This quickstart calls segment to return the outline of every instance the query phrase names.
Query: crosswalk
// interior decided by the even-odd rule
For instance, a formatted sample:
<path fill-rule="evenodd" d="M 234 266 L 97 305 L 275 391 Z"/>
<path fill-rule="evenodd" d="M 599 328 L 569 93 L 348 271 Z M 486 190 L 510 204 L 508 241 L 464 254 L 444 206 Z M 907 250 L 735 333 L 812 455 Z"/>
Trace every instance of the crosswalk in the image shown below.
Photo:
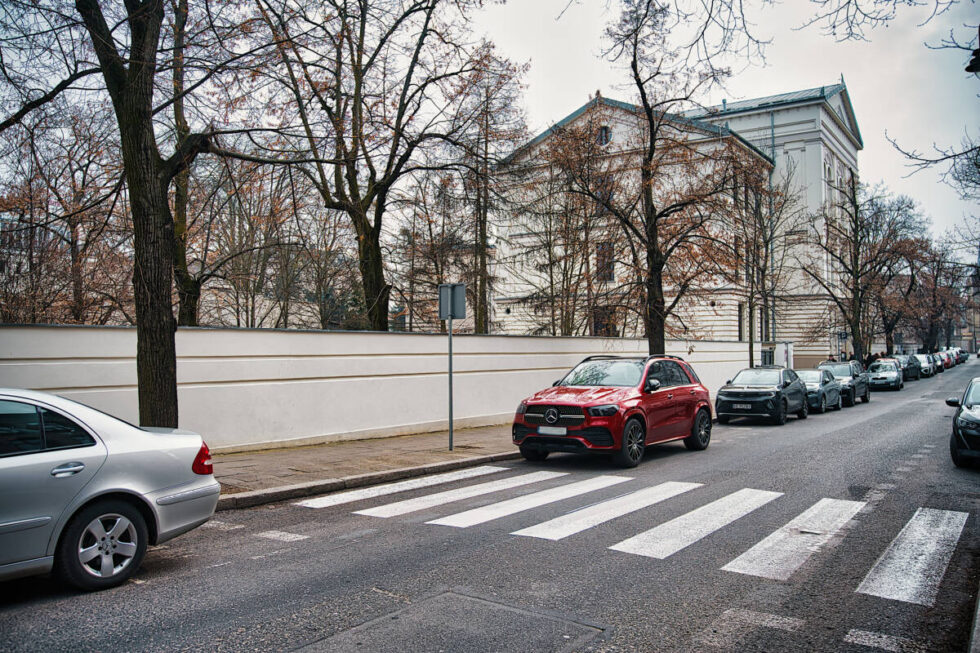
<path fill-rule="evenodd" d="M 457 512 L 447 509 L 448 514 L 424 522 L 430 525 L 466 529 L 567 500 L 587 500 L 590 493 L 621 487 L 628 491 L 512 532 L 516 536 L 556 542 L 681 496 L 695 497 L 704 484 L 670 481 L 636 489 L 637 480 L 628 476 L 600 475 L 580 477 L 568 472 L 534 471 L 353 510 L 354 514 L 379 518 L 391 518 L 448 507 L 454 503 L 519 489 L 528 493 Z M 892 541 L 854 591 L 890 600 L 929 606 L 934 605 L 940 585 L 967 522 L 969 513 L 921 507 Z M 846 536 L 853 519 L 875 499 L 866 497 L 866 502 L 825 497 L 721 567 L 722 571 L 786 582 L 813 556 Z M 696 545 L 729 526 L 779 500 L 784 493 L 744 487 L 607 547 L 619 553 L 663 560 Z M 334 494 L 295 503 L 306 508 L 323 508 L 385 497 L 415 490 L 512 471 L 508 467 L 484 466 Z M 561 484 L 543 489 L 533 488 L 538 483 L 561 480 Z"/>

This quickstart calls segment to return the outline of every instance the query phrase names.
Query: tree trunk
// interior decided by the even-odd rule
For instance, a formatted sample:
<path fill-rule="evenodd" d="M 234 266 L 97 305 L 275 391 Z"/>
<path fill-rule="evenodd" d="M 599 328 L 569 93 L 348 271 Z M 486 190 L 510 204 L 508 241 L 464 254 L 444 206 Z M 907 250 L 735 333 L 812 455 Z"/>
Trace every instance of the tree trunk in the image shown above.
<path fill-rule="evenodd" d="M 388 331 L 389 302 L 391 287 L 385 280 L 384 276 L 382 252 L 378 234 L 372 230 L 367 234 L 358 234 L 359 266 L 370 329 L 374 331 Z"/>
<path fill-rule="evenodd" d="M 665 353 L 665 310 L 666 306 L 663 289 L 662 271 L 657 267 L 650 265 L 647 275 L 646 288 L 647 298 L 644 319 L 649 355 L 661 355 Z"/>

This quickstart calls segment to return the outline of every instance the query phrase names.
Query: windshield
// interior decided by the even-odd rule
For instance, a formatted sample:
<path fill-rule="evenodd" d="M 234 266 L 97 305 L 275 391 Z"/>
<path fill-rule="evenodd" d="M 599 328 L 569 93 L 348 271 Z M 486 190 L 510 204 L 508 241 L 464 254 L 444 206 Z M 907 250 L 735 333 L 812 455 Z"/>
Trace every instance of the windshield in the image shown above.
<path fill-rule="evenodd" d="M 774 386 L 779 384 L 780 374 L 779 370 L 769 370 L 750 369 L 743 370 L 736 375 L 732 381 L 732 385 L 755 385 Z"/>
<path fill-rule="evenodd" d="M 891 372 L 895 371 L 895 367 L 894 363 L 888 362 L 873 362 L 868 369 L 869 373 L 882 372 Z"/>
<path fill-rule="evenodd" d="M 821 368 L 829 370 L 834 376 L 843 377 L 847 377 L 851 376 L 851 367 L 846 364 L 830 364 L 826 365 L 822 365 Z"/>
<path fill-rule="evenodd" d="M 822 375 L 822 370 L 797 370 L 797 373 L 801 380 L 806 383 L 820 383 Z"/>
<path fill-rule="evenodd" d="M 560 386 L 620 386 L 625 387 L 638 385 L 644 368 L 644 360 L 597 360 L 582 363 L 577 366 L 561 381 Z"/>
<path fill-rule="evenodd" d="M 964 407 L 970 407 L 979 403 L 980 403 L 980 383 L 971 383 L 966 393 L 963 403 Z"/>

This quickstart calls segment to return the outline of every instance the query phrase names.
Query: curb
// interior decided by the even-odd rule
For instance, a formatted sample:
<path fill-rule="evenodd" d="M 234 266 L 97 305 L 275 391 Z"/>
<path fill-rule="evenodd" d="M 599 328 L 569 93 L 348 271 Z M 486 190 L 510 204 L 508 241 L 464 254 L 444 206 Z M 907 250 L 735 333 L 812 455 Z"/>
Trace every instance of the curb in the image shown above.
<path fill-rule="evenodd" d="M 976 596 L 977 602 L 973 623 L 972 633 L 967 650 L 968 653 L 980 653 L 980 591 L 979 589 Z"/>
<path fill-rule="evenodd" d="M 520 452 L 509 452 L 433 463 L 427 465 L 368 473 L 338 478 L 331 478 L 290 485 L 219 496 L 216 511 L 220 511 L 253 507 L 270 503 L 322 494 L 344 489 L 351 489 L 375 485 L 390 481 L 422 476 L 489 463 L 522 458 Z"/>

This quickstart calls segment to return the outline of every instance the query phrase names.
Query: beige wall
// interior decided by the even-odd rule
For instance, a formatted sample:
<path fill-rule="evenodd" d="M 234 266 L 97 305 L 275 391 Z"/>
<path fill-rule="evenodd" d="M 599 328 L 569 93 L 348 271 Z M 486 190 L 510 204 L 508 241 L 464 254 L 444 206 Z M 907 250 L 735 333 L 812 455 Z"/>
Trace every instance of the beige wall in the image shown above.
<path fill-rule="evenodd" d="M 447 428 L 447 337 L 442 335 L 219 329 L 179 329 L 177 336 L 180 426 L 201 433 L 214 450 L 237 450 L 440 430 Z M 134 422 L 138 416 L 135 359 L 136 333 L 129 327 L 0 327 L 0 387 L 22 387 L 58 393 Z M 499 336 L 455 336 L 454 340 L 455 414 L 457 427 L 507 423 L 521 398 L 552 383 L 587 354 L 646 352 L 644 340 Z M 667 351 L 687 358 L 712 393 L 747 363 L 747 342 L 670 341 Z"/>

